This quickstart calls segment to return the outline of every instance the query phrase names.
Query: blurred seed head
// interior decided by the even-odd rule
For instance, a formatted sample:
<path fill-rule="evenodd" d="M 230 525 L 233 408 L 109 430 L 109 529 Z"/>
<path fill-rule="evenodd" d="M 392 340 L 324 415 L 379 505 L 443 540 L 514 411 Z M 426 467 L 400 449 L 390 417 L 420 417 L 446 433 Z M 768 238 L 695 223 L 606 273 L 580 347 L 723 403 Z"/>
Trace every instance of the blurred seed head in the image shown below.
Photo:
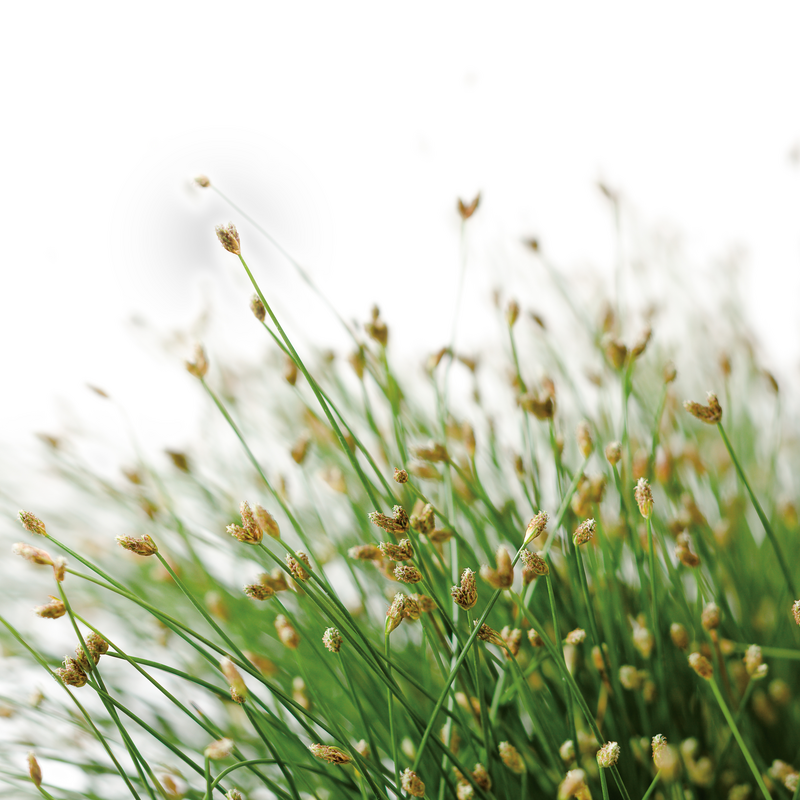
<path fill-rule="evenodd" d="M 506 741 L 499 744 L 498 749 L 500 758 L 505 766 L 512 772 L 516 774 L 523 774 L 526 770 L 523 760 L 519 752 L 513 745 Z"/>
<path fill-rule="evenodd" d="M 425 786 L 417 773 L 406 767 L 401 776 L 401 781 L 402 789 L 414 797 L 424 797 L 425 791 Z"/>
<path fill-rule="evenodd" d="M 322 639 L 324 645 L 331 653 L 338 653 L 340 650 L 342 642 L 342 637 L 338 629 L 334 627 L 329 627 L 324 633 Z"/>
<path fill-rule="evenodd" d="M 709 681 L 713 676 L 713 668 L 710 662 L 700 652 L 693 652 L 688 658 L 690 667 L 701 677 Z"/>
<path fill-rule="evenodd" d="M 204 378 L 208 371 L 209 365 L 204 348 L 200 344 L 196 344 L 194 351 L 194 361 L 185 361 L 186 370 L 192 375 L 200 379 Z"/>

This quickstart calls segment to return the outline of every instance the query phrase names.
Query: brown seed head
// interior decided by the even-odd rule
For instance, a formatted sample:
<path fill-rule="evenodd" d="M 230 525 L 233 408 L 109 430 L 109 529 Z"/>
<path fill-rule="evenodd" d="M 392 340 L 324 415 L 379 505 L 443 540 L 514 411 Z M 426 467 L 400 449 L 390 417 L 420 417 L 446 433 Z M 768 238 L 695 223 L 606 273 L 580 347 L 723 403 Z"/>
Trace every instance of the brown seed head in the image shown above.
<path fill-rule="evenodd" d="M 621 443 L 616 441 L 608 444 L 605 449 L 605 455 L 607 460 L 612 466 L 617 464 L 620 460 L 622 455 Z"/>
<path fill-rule="evenodd" d="M 644 659 L 649 659 L 654 647 L 655 641 L 653 633 L 644 625 L 637 623 L 633 626 L 633 635 L 632 635 L 634 647 L 638 650 Z"/>
<path fill-rule="evenodd" d="M 510 660 L 512 656 L 516 657 L 519 653 L 522 637 L 522 630 L 517 628 L 513 629 L 506 625 L 501 631 L 500 634 L 505 644 L 506 650 L 506 658 Z"/>
<path fill-rule="evenodd" d="M 544 646 L 544 642 L 542 638 L 538 632 L 533 629 L 528 629 L 528 635 L 529 641 L 532 646 L 536 648 Z"/>
<path fill-rule="evenodd" d="M 708 392 L 707 397 L 708 406 L 704 406 L 695 402 L 688 401 L 684 402 L 684 408 L 699 420 L 709 424 L 715 424 L 721 421 L 722 415 L 722 410 L 715 394 Z"/>
<path fill-rule="evenodd" d="M 338 629 L 334 627 L 329 627 L 324 633 L 322 639 L 324 645 L 331 653 L 338 653 L 340 650 L 342 642 L 342 637 Z"/>
<path fill-rule="evenodd" d="M 279 637 L 284 646 L 295 651 L 299 645 L 300 640 L 299 636 L 294 628 L 283 614 L 278 614 L 274 624 Z"/>
<path fill-rule="evenodd" d="M 74 658 L 66 657 L 63 663 L 64 667 L 54 670 L 61 681 L 66 685 L 79 688 L 85 685 L 87 681 L 87 677 L 85 672 L 80 666 Z"/>
<path fill-rule="evenodd" d="M 295 580 L 300 581 L 306 581 L 309 576 L 309 572 L 305 569 L 303 565 L 311 570 L 309 557 L 303 551 L 296 551 L 297 559 L 287 553 L 286 560 L 290 572 Z"/>
<path fill-rule="evenodd" d="M 256 600 L 263 601 L 272 597 L 275 595 L 275 589 L 267 585 L 261 583 L 244 586 L 244 593 L 252 599 Z"/>
<path fill-rule="evenodd" d="M 708 680 L 712 679 L 713 673 L 713 668 L 710 662 L 700 652 L 695 652 L 689 655 L 688 659 L 690 667 L 701 677 Z"/>
<path fill-rule="evenodd" d="M 692 551 L 692 543 L 690 535 L 685 532 L 681 532 L 677 537 L 675 551 L 675 555 L 681 563 L 688 567 L 695 568 L 700 565 L 700 558 Z"/>
<path fill-rule="evenodd" d="M 447 462 L 449 458 L 448 452 L 444 446 L 438 443 L 431 442 L 427 445 L 414 448 L 413 452 L 415 457 L 422 461 L 434 463 L 440 463 Z"/>
<path fill-rule="evenodd" d="M 630 665 L 622 665 L 619 670 L 618 675 L 620 683 L 624 688 L 631 691 L 635 691 L 641 688 L 644 678 L 644 674 L 635 667 Z"/>
<path fill-rule="evenodd" d="M 672 641 L 675 646 L 682 650 L 686 650 L 689 644 L 689 636 L 685 627 L 679 623 L 672 623 L 670 627 L 670 636 Z"/>
<path fill-rule="evenodd" d="M 211 760 L 220 760 L 229 756 L 234 748 L 234 741 L 229 738 L 223 738 L 212 742 L 204 749 L 204 756 Z"/>
<path fill-rule="evenodd" d="M 232 222 L 226 226 L 220 225 L 216 227 L 216 235 L 225 250 L 236 255 L 240 255 L 240 237 L 236 228 Z"/>
<path fill-rule="evenodd" d="M 276 592 L 288 590 L 289 586 L 287 580 L 285 571 L 279 567 L 275 567 L 270 574 L 264 573 L 258 576 L 260 583 Z"/>
<path fill-rule="evenodd" d="M 763 657 L 761 649 L 758 645 L 753 644 L 749 646 L 743 659 L 747 672 L 752 678 L 755 674 L 763 664 Z"/>
<path fill-rule="evenodd" d="M 66 606 L 60 599 L 51 595 L 51 600 L 49 603 L 35 607 L 34 611 L 40 618 L 55 619 L 60 618 L 66 614 Z"/>
<path fill-rule="evenodd" d="M 638 481 L 634 491 L 636 501 L 643 518 L 648 519 L 651 517 L 654 504 L 649 482 L 641 477 Z"/>
<path fill-rule="evenodd" d="M 627 346 L 610 334 L 603 337 L 602 345 L 607 358 L 613 367 L 618 370 L 622 368 L 626 362 L 628 355 Z"/>
<path fill-rule="evenodd" d="M 394 517 L 389 517 L 378 512 L 370 512 L 369 517 L 370 521 L 377 526 L 391 533 L 402 533 L 408 530 L 409 524 L 409 519 L 407 514 L 403 508 L 399 505 L 393 507 Z"/>
<path fill-rule="evenodd" d="M 408 480 L 408 475 L 407 471 L 403 469 L 395 468 L 394 473 L 394 480 L 399 484 L 405 484 Z"/>
<path fill-rule="evenodd" d="M 383 347 L 386 347 L 388 342 L 388 328 L 384 321 L 380 319 L 378 307 L 374 306 L 372 310 L 372 321 L 365 324 L 364 328 L 367 334 L 375 341 Z"/>
<path fill-rule="evenodd" d="M 578 425 L 576 433 L 576 437 L 579 449 L 584 458 L 588 458 L 591 454 L 593 449 L 593 444 L 589 422 L 583 419 Z"/>
<path fill-rule="evenodd" d="M 672 362 L 668 362 L 665 366 L 663 372 L 663 377 L 665 384 L 673 383 L 677 376 L 677 371 L 675 366 Z"/>
<path fill-rule="evenodd" d="M 405 598 L 405 603 L 404 607 L 403 618 L 412 621 L 418 621 L 422 612 L 418 600 L 417 601 L 418 595 L 410 595 Z"/>
<path fill-rule="evenodd" d="M 483 565 L 480 571 L 481 577 L 495 589 L 506 589 L 511 587 L 514 575 L 511 556 L 505 547 L 500 546 L 496 552 L 497 569 L 493 569 L 488 565 Z"/>
<path fill-rule="evenodd" d="M 204 378 L 208 371 L 209 365 L 204 349 L 200 344 L 196 344 L 194 352 L 194 361 L 186 361 L 185 366 L 188 372 L 199 379 Z"/>
<path fill-rule="evenodd" d="M 250 304 L 250 308 L 255 317 L 260 321 L 264 322 L 266 315 L 266 308 L 257 294 L 255 294 L 251 297 Z"/>
<path fill-rule="evenodd" d="M 240 673 L 235 665 L 229 659 L 225 658 L 220 661 L 220 668 L 230 687 L 232 698 L 237 703 L 242 704 L 247 699 L 248 693 L 247 687 Z"/>
<path fill-rule="evenodd" d="M 581 769 L 575 769 L 567 772 L 565 777 L 559 786 L 557 796 L 559 800 L 567 800 L 570 798 L 577 798 L 580 800 L 586 800 L 590 797 L 588 787 L 586 780 L 586 773 Z"/>
<path fill-rule="evenodd" d="M 609 768 L 617 763 L 621 750 L 620 745 L 616 742 L 607 742 L 603 747 L 598 750 L 596 758 L 599 766 L 602 768 Z"/>
<path fill-rule="evenodd" d="M 42 782 L 42 773 L 38 762 L 33 752 L 29 752 L 28 757 L 29 775 L 36 788 L 39 789 Z"/>
<path fill-rule="evenodd" d="M 402 539 L 399 544 L 385 543 L 380 543 L 379 548 L 384 557 L 391 561 L 403 561 L 414 557 L 413 548 L 409 539 Z"/>
<path fill-rule="evenodd" d="M 504 765 L 511 771 L 516 774 L 523 774 L 526 770 L 523 760 L 520 754 L 514 746 L 508 742 L 501 742 L 498 747 L 500 757 Z"/>
<path fill-rule="evenodd" d="M 721 613 L 719 608 L 715 603 L 711 602 L 705 605 L 701 614 L 701 625 L 708 631 L 716 629 L 719 627 L 721 620 Z"/>
<path fill-rule="evenodd" d="M 505 314 L 506 322 L 511 329 L 515 324 L 519 316 L 519 305 L 516 300 L 512 300 L 507 305 Z"/>
<path fill-rule="evenodd" d="M 211 186 L 210 181 L 208 177 L 204 175 L 198 175 L 195 179 L 195 183 L 202 188 L 207 188 Z"/>
<path fill-rule="evenodd" d="M 416 594 L 412 596 L 417 601 L 419 608 L 422 613 L 428 613 L 434 610 L 436 607 L 434 600 L 426 595 L 422 594 Z"/>
<path fill-rule="evenodd" d="M 435 527 L 435 514 L 432 505 L 428 503 L 424 505 L 419 512 L 411 515 L 410 520 L 411 527 L 422 535 L 428 535 Z"/>
<path fill-rule="evenodd" d="M 28 531 L 36 535 L 47 536 L 45 525 L 41 520 L 31 513 L 26 511 L 21 510 L 18 514 L 20 520 L 24 528 Z"/>
<path fill-rule="evenodd" d="M 538 419 L 543 421 L 553 418 L 555 410 L 555 401 L 553 396 L 548 393 L 538 393 L 529 391 L 517 397 L 517 404 L 525 411 L 532 414 Z"/>
<path fill-rule="evenodd" d="M 536 577 L 541 576 L 549 575 L 549 567 L 543 556 L 539 553 L 533 553 L 524 549 L 521 553 L 521 558 L 524 564 L 523 577 L 528 583 Z M 529 575 L 531 580 L 526 580 Z"/>
<path fill-rule="evenodd" d="M 450 591 L 451 596 L 456 604 L 464 610 L 468 610 L 474 607 L 478 598 L 475 580 L 475 574 L 471 569 L 467 568 L 462 573 L 460 581 L 460 586 L 453 586 Z"/>
<path fill-rule="evenodd" d="M 402 789 L 414 797 L 424 797 L 425 791 L 425 785 L 419 777 L 417 773 L 406 767 L 401 776 L 401 781 Z"/>
<path fill-rule="evenodd" d="M 506 648 L 506 644 L 499 632 L 491 628 L 487 624 L 482 624 L 479 629 L 478 638 L 482 641 L 493 644 L 502 648 Z M 475 624 L 477 625 L 477 620 Z"/>
<path fill-rule="evenodd" d="M 580 644 L 585 640 L 586 636 L 586 631 L 583 629 L 577 628 L 567 634 L 565 639 L 566 643 L 572 645 L 576 645 Z"/>
<path fill-rule="evenodd" d="M 530 521 L 525 532 L 524 544 L 525 546 L 545 532 L 548 519 L 547 513 L 543 511 L 539 511 Z"/>
<path fill-rule="evenodd" d="M 490 791 L 492 784 L 491 779 L 484 765 L 476 762 L 472 775 L 474 781 L 479 786 L 486 791 Z"/>
<path fill-rule="evenodd" d="M 344 765 L 352 761 L 351 757 L 339 748 L 331 746 L 327 746 L 320 744 L 311 744 L 308 748 L 316 758 L 320 759 L 332 764 L 339 765 Z"/>
<path fill-rule="evenodd" d="M 579 525 L 575 531 L 573 537 L 573 542 L 576 547 L 584 544 L 592 538 L 595 532 L 596 524 L 594 519 L 588 519 Z"/>
<path fill-rule="evenodd" d="M 477 209 L 480 201 L 480 191 L 469 204 L 465 204 L 459 197 L 458 202 L 458 212 L 464 222 L 473 215 Z"/>
<path fill-rule="evenodd" d="M 17 543 L 13 545 L 12 552 L 18 555 L 34 564 L 54 566 L 55 562 L 47 552 L 39 548 L 34 547 L 25 543 Z"/>
<path fill-rule="evenodd" d="M 261 506 L 257 504 L 253 510 L 253 516 L 257 525 L 261 532 L 275 539 L 280 539 L 280 529 L 278 523 L 272 515 Z"/>
<path fill-rule="evenodd" d="M 364 544 L 351 547 L 348 551 L 348 555 L 350 558 L 367 561 L 381 561 L 383 557 L 382 551 L 379 547 L 372 544 Z"/>
<path fill-rule="evenodd" d="M 411 584 L 415 584 L 422 580 L 422 574 L 417 568 L 411 565 L 398 564 L 394 570 L 394 574 L 398 581 Z"/>
<path fill-rule="evenodd" d="M 385 632 L 387 635 L 394 631 L 400 624 L 404 617 L 405 606 L 407 597 L 402 593 L 396 593 L 386 615 L 387 619 L 385 625 Z"/>

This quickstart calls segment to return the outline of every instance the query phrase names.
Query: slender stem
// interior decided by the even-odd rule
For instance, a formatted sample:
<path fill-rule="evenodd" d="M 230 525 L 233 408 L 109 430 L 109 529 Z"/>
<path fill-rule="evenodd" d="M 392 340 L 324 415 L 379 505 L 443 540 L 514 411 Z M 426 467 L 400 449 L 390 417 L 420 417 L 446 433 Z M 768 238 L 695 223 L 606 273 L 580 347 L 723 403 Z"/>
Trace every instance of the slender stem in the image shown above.
<path fill-rule="evenodd" d="M 401 795 L 401 787 L 398 752 L 397 735 L 395 728 L 393 693 L 390 688 L 388 692 L 388 715 L 392 753 L 392 758 L 394 766 L 396 793 L 399 798 Z M 385 653 L 387 661 L 390 661 L 390 633 L 385 632 Z"/>
<path fill-rule="evenodd" d="M 661 771 L 659 770 L 654 777 L 650 785 L 643 796 L 642 795 L 642 800 L 647 800 L 652 795 L 656 788 L 660 780 L 661 776 Z"/>
<path fill-rule="evenodd" d="M 599 770 L 599 772 L 603 797 L 603 800 L 609 800 L 607 781 L 605 774 L 605 769 L 601 767 Z"/>

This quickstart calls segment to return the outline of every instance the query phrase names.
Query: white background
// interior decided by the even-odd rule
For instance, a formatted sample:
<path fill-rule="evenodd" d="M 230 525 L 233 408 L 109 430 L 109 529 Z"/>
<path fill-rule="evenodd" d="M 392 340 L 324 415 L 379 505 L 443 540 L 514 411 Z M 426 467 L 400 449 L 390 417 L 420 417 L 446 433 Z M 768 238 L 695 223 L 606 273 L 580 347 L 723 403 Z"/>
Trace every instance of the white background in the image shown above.
<path fill-rule="evenodd" d="M 225 322 L 209 344 L 213 353 L 246 353 L 247 288 L 235 262 L 214 240 L 214 224 L 237 221 L 246 250 L 276 308 L 302 340 L 338 344 L 327 317 L 308 298 L 284 261 L 214 196 L 191 188 L 190 179 L 201 172 L 248 210 L 300 259 L 346 316 L 366 319 L 371 302 L 378 301 L 396 336 L 416 337 L 429 352 L 446 343 L 459 264 L 456 197 L 484 196 L 470 232 L 474 271 L 467 276 L 467 310 L 496 282 L 529 268 L 520 239 L 538 235 L 551 259 L 570 275 L 613 268 L 615 253 L 611 210 L 595 186 L 599 178 L 619 190 L 634 224 L 680 246 L 697 270 L 743 252 L 745 291 L 770 368 L 795 373 L 800 355 L 798 328 L 800 171 L 792 155 L 800 140 L 800 13 L 795 3 L 429 3 L 8 3 L 0 39 L 3 82 L 1 350 L 3 383 L 2 441 L 31 446 L 33 429 L 59 431 L 75 408 L 91 415 L 99 400 L 85 390 L 86 382 L 102 387 L 130 409 L 135 424 L 169 445 L 180 446 L 192 413 L 175 415 L 168 403 L 188 382 L 181 365 L 204 309 Z M 130 330 L 133 314 L 162 330 L 186 333 L 161 362 Z M 462 334 L 470 344 L 480 340 L 480 331 L 467 324 Z"/>

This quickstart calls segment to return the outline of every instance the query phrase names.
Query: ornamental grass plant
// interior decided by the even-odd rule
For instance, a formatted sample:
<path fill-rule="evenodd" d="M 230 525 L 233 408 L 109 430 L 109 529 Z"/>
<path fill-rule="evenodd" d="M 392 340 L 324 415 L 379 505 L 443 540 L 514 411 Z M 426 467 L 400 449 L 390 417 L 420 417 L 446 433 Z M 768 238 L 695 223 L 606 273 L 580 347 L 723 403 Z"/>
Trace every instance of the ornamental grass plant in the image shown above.
<path fill-rule="evenodd" d="M 670 349 L 654 329 L 609 306 L 584 307 L 532 241 L 531 253 L 560 292 L 580 345 L 568 348 L 553 338 L 523 299 L 509 302 L 495 315 L 506 341 L 487 366 L 450 343 L 419 356 L 425 368 L 411 377 L 393 365 L 392 340 L 404 323 L 390 327 L 376 307 L 363 327 L 339 319 L 352 341 L 346 359 L 298 350 L 275 313 L 258 265 L 247 262 L 247 241 L 232 223 L 216 229 L 221 244 L 252 283 L 253 336 L 269 337 L 274 367 L 230 375 L 200 344 L 186 366 L 236 451 L 171 452 L 167 470 L 143 458 L 112 481 L 55 438 L 48 439 L 52 468 L 81 492 L 84 525 L 70 526 L 68 511 L 34 507 L 19 513 L 14 576 L 2 591 L 4 753 L 0 757 L 0 796 L 62 798 L 318 798 L 498 798 L 797 798 L 800 761 L 800 552 L 797 510 L 797 421 L 745 339 L 720 324 L 717 338 L 693 318 L 680 322 L 693 346 Z M 478 199 L 458 206 L 465 248 Z M 8 612 L 12 599 L 34 608 L 20 621 Z M 48 600 L 33 594 L 52 570 Z"/>

